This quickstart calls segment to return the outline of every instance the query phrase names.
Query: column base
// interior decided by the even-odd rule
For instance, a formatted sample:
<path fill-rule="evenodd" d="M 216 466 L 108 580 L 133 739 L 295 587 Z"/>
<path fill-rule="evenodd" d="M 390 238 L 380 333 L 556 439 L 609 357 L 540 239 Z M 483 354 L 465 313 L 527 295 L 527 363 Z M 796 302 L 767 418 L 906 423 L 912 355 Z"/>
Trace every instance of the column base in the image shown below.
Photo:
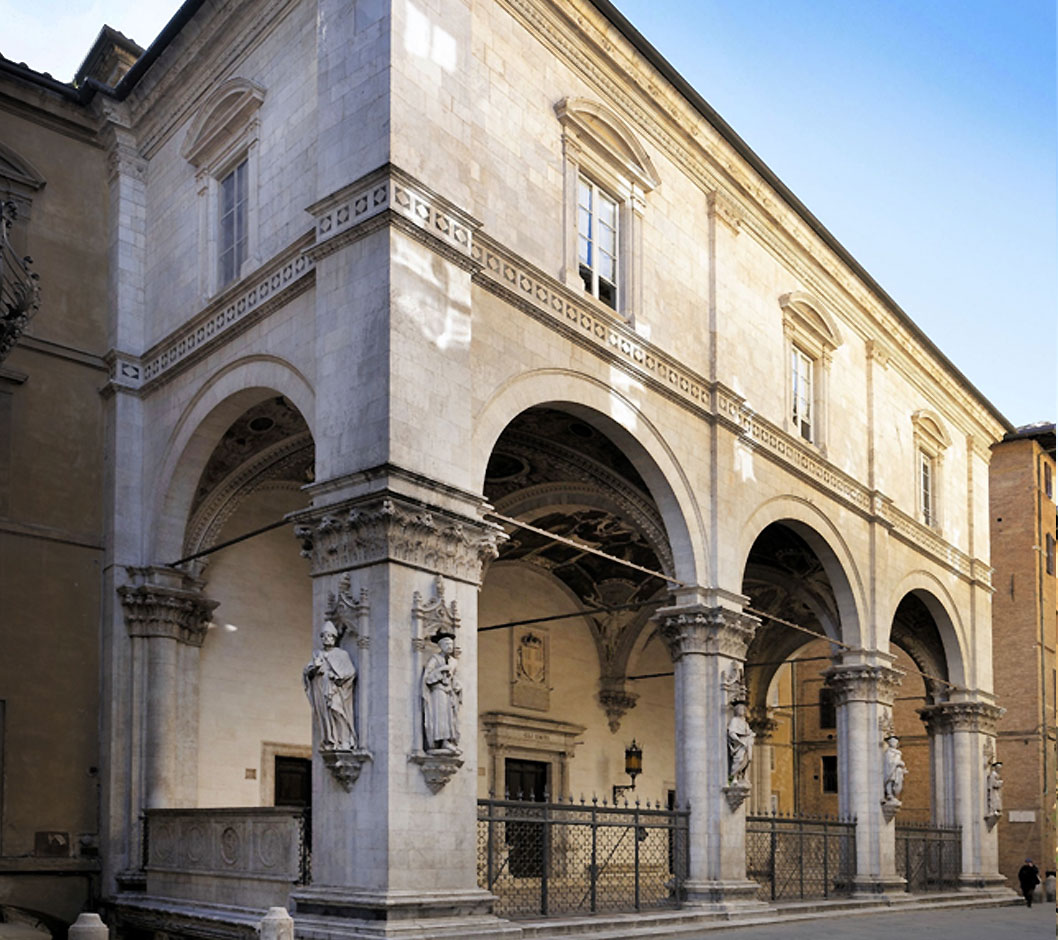
<path fill-rule="evenodd" d="M 750 912 L 758 910 L 767 910 L 769 906 L 757 898 L 761 886 L 755 881 L 688 881 L 684 883 L 685 907 L 735 913 Z"/>
<path fill-rule="evenodd" d="M 404 940 L 428 940 L 432 938 L 466 938 L 476 940 L 510 940 L 521 935 L 521 928 L 491 914 L 495 897 L 484 890 L 405 892 L 372 892 L 340 887 L 313 886 L 299 889 L 291 894 L 297 937 L 306 940 L 379 940 L 383 938 L 400 938 Z"/>
<path fill-rule="evenodd" d="M 998 873 L 963 873 L 958 876 L 958 891 L 963 892 L 973 892 L 978 893 L 982 892 L 1003 896 L 1007 895 L 1016 896 L 1015 892 L 1009 886 L 1006 878 Z"/>
<path fill-rule="evenodd" d="M 906 879 L 894 875 L 888 876 L 857 875 L 852 878 L 852 898 L 876 898 L 881 895 L 898 894 L 905 894 L 907 889 Z"/>

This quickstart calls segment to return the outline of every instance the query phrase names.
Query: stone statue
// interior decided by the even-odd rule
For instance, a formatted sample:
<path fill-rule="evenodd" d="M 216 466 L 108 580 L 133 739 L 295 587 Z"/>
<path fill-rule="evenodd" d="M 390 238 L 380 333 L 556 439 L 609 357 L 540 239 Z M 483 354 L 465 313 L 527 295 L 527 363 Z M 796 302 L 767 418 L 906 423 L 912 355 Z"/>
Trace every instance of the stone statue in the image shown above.
<path fill-rule="evenodd" d="M 349 654 L 337 645 L 339 631 L 331 621 L 325 621 L 319 635 L 322 648 L 314 650 L 312 660 L 303 670 L 303 683 L 320 731 L 320 749 L 351 750 L 357 747 L 355 727 L 353 691 L 357 672 Z"/>
<path fill-rule="evenodd" d="M 432 638 L 440 649 L 427 660 L 422 676 L 421 691 L 423 705 L 424 749 L 429 753 L 459 754 L 458 714 L 462 697 L 462 688 L 456 676 L 457 663 L 454 657 L 454 635 L 446 632 L 440 632 Z"/>
<path fill-rule="evenodd" d="M 732 708 L 734 712 L 727 727 L 727 741 L 729 765 L 729 782 L 744 783 L 746 774 L 751 761 L 755 735 L 746 718 L 746 703 L 737 700 Z"/>
<path fill-rule="evenodd" d="M 997 818 L 1002 814 L 1002 796 L 1001 791 L 1003 784 L 1000 774 L 1002 766 L 1002 761 L 992 761 L 987 775 L 986 808 L 987 816 Z"/>
<path fill-rule="evenodd" d="M 887 746 L 883 758 L 884 788 L 884 802 L 899 802 L 899 798 L 902 792 L 904 778 L 907 772 L 907 768 L 899 748 L 899 739 L 894 735 L 890 735 L 886 738 Z"/>

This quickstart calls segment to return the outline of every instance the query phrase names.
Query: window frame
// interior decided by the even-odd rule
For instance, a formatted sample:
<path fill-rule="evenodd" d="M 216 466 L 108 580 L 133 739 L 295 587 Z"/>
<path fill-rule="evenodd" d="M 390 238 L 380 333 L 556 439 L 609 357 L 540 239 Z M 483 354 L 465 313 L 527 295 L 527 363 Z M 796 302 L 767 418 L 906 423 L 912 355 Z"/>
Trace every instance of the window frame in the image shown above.
<path fill-rule="evenodd" d="M 660 182 L 647 152 L 628 126 L 615 112 L 600 103 L 582 98 L 565 98 L 554 106 L 562 128 L 563 192 L 562 242 L 563 250 L 560 278 L 568 288 L 588 298 L 604 310 L 633 324 L 642 307 L 642 228 L 647 196 Z M 580 255 L 580 183 L 583 178 L 616 203 L 615 296 L 613 306 L 600 298 L 596 279 L 587 289 L 581 274 Z"/>
<path fill-rule="evenodd" d="M 951 439 L 940 417 L 935 413 L 926 409 L 921 409 L 912 415 L 914 459 L 914 494 L 916 519 L 923 525 L 938 533 L 942 530 L 944 505 L 943 494 L 943 467 L 945 452 L 951 444 Z M 924 471 L 927 467 L 929 472 L 929 492 L 926 491 Z"/>
<path fill-rule="evenodd" d="M 829 422 L 829 382 L 834 353 L 844 342 L 836 321 L 819 299 L 804 291 L 793 291 L 778 298 L 783 320 L 785 367 L 785 410 L 784 427 L 792 436 L 815 447 L 825 456 L 827 449 Z M 797 361 L 805 365 L 809 385 L 807 435 L 801 419 L 796 398 L 797 387 L 795 368 Z"/>
<path fill-rule="evenodd" d="M 615 311 L 619 310 L 621 265 L 620 258 L 621 233 L 620 228 L 620 203 L 609 191 L 584 173 L 579 173 L 577 191 L 578 227 L 577 231 L 578 247 L 578 271 L 585 289 L 589 294 Z M 600 254 L 611 258 L 613 267 L 613 278 L 603 279 L 598 258 Z M 597 205 L 604 200 L 612 207 L 612 225 L 604 220 Z M 602 244 L 598 232 L 599 228 L 607 228 L 613 233 L 609 252 Z M 601 287 L 604 282 L 612 291 L 611 299 L 607 300 Z M 581 197 L 586 188 L 590 199 L 590 203 L 586 208 Z M 589 223 L 586 233 L 582 223 L 586 212 Z M 586 241 L 588 246 L 587 258 L 581 249 Z"/>
<path fill-rule="evenodd" d="M 258 112 L 265 98 L 264 90 L 248 80 L 236 78 L 223 83 L 199 108 L 189 130 L 181 152 L 185 159 L 195 167 L 199 217 L 200 288 L 203 300 L 208 301 L 240 280 L 260 264 L 257 221 L 258 197 L 260 122 Z M 224 276 L 221 259 L 223 182 L 245 162 L 245 251 L 230 279 Z"/>
<path fill-rule="evenodd" d="M 248 222 L 249 206 L 248 189 L 249 161 L 247 157 L 243 157 L 218 179 L 217 220 L 217 263 L 216 282 L 218 291 L 239 279 L 243 267 L 248 257 Z M 235 191 L 230 213 L 228 207 L 228 197 L 225 191 L 228 181 L 233 181 L 232 187 Z M 227 237 L 225 219 L 230 214 L 233 221 L 230 244 Z M 230 252 L 234 263 L 227 267 L 226 259 Z"/>

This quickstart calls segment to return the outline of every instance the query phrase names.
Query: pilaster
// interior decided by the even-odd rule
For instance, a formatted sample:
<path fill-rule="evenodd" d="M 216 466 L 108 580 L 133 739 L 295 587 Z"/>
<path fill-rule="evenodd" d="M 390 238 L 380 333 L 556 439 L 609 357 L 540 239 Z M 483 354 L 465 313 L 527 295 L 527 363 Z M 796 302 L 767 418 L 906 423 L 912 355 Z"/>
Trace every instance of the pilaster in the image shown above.
<path fill-rule="evenodd" d="M 663 609 L 656 616 L 657 629 L 675 664 L 676 771 L 678 802 L 690 807 L 689 832 L 690 871 L 686 887 L 689 904 L 700 906 L 743 907 L 755 905 L 756 883 L 747 879 L 745 864 L 745 800 L 750 791 L 748 767 L 733 765 L 728 732 L 737 717 L 736 704 L 746 705 L 743 667 L 747 648 L 760 621 L 735 609 L 696 605 Z"/>

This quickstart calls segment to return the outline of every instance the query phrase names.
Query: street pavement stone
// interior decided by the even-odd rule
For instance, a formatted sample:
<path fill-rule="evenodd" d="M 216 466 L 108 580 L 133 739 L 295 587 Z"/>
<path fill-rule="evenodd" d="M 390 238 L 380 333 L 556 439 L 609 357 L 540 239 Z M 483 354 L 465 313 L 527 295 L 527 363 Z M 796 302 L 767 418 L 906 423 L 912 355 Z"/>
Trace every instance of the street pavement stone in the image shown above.
<path fill-rule="evenodd" d="M 721 928 L 703 932 L 692 940 L 842 940 L 956 940 L 1050 940 L 1056 925 L 1051 905 L 1045 902 L 1026 909 L 1025 905 L 953 910 L 923 910 L 894 913 L 862 914 L 843 914 L 827 918 L 756 926 Z"/>

